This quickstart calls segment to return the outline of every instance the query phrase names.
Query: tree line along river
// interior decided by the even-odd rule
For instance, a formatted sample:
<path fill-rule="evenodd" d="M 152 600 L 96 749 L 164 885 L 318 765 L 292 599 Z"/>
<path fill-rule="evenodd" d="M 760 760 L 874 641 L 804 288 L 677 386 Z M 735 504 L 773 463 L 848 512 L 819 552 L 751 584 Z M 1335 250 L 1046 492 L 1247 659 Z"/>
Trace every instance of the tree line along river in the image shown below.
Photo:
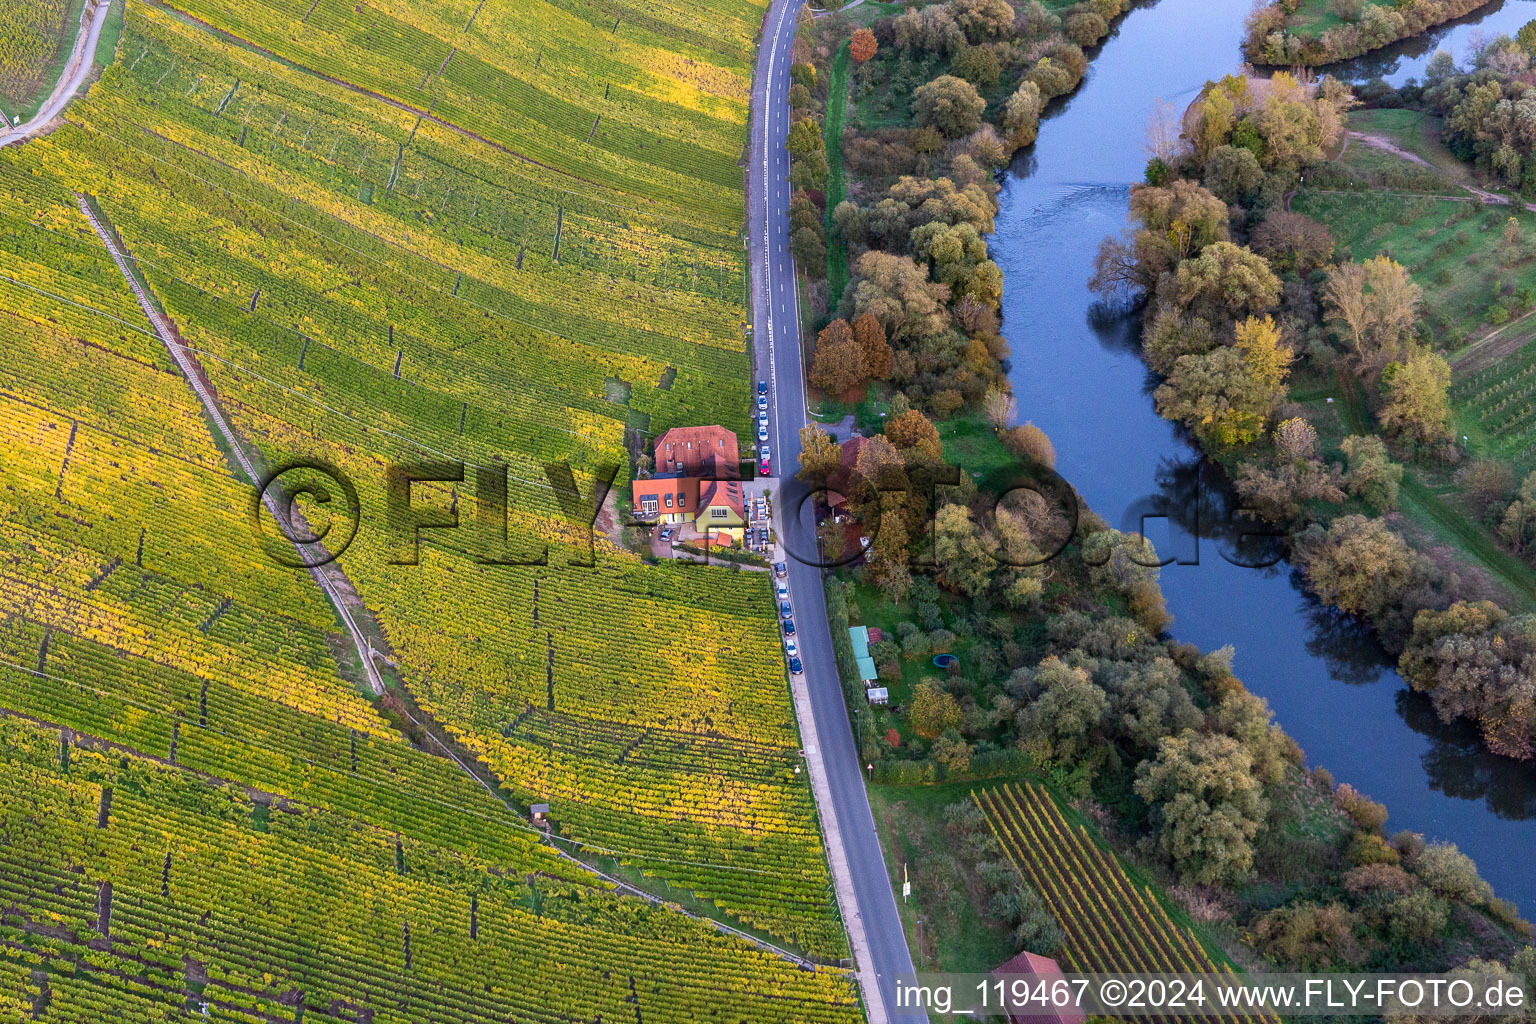
<path fill-rule="evenodd" d="M 1236 674 L 1273 706 L 1277 720 L 1304 749 L 1307 759 L 1389 806 L 1389 829 L 1406 828 L 1455 843 L 1473 858 L 1499 894 L 1536 918 L 1536 874 L 1527 870 L 1518 852 L 1536 848 L 1536 767 L 1484 754 L 1474 728 L 1444 727 L 1423 698 L 1409 692 L 1389 659 L 1368 635 L 1303 594 L 1286 562 L 1262 571 L 1233 565 L 1219 554 L 1224 495 L 1219 473 L 1199 469 L 1199 453 L 1152 408 L 1153 381 L 1136 351 L 1140 318 L 1101 307 L 1087 286 L 1099 241 L 1126 227 L 1128 184 L 1141 179 L 1146 161 L 1145 125 L 1159 98 L 1182 112 L 1207 81 L 1237 69 L 1245 4 L 1216 0 L 1161 0 L 1131 11 L 1101 47 L 1080 90 L 1048 111 L 1035 146 L 1019 153 L 1005 184 L 991 254 L 1006 275 L 1005 331 L 1013 351 L 1010 372 L 1021 414 L 1049 433 L 1058 453 L 1058 470 L 1111 525 L 1134 532 L 1143 525 L 1162 556 L 1180 559 L 1161 571 L 1175 637 L 1207 649 L 1234 644 Z M 1334 69 L 1342 78 L 1384 75 L 1395 83 L 1419 72 L 1438 46 L 1449 48 L 1460 61 L 1474 33 L 1511 33 L 1536 16 L 1536 0 L 1505 0 L 1469 18 Z M 1203 541 L 1190 530 L 1198 478 Z"/>

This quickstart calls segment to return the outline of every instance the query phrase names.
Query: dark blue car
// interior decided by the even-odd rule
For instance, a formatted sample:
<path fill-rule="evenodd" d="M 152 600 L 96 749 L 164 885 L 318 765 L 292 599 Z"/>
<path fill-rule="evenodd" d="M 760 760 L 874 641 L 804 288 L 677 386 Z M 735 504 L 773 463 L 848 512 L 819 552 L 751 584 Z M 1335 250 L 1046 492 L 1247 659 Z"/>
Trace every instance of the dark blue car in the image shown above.
<path fill-rule="evenodd" d="M 789 664 L 792 673 L 798 675 L 803 673 L 803 666 L 800 659 L 796 657 L 790 659 Z"/>
<path fill-rule="evenodd" d="M 792 619 L 787 618 L 783 620 L 783 630 L 786 635 L 794 635 L 795 631 L 795 627 Z"/>

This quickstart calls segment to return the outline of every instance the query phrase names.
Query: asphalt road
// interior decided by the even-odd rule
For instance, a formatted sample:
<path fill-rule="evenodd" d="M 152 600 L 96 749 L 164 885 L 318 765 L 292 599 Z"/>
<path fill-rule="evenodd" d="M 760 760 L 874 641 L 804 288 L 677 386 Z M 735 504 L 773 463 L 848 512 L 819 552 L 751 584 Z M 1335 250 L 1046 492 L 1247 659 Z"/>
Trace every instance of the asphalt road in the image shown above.
<path fill-rule="evenodd" d="M 860 921 L 866 936 L 871 963 L 859 965 L 864 974 L 872 970 L 884 998 L 865 1001 L 876 1012 L 882 1003 L 893 1021 L 927 1020 L 925 1015 L 896 1015 L 892 987 L 895 975 L 914 971 L 888 871 L 874 824 L 833 653 L 809 501 L 806 488 L 793 478 L 800 450 L 799 430 L 808 422 L 802 368 L 797 286 L 789 248 L 789 161 L 784 142 L 789 124 L 790 47 L 800 0 L 774 0 L 767 17 L 752 92 L 752 153 L 748 176 L 748 217 L 752 266 L 754 339 L 759 375 L 768 382 L 773 473 L 782 481 L 779 502 L 781 541 L 787 548 L 791 590 L 809 694 Z"/>
<path fill-rule="evenodd" d="M 50 96 L 32 119 L 12 129 L 0 128 L 0 148 L 24 141 L 45 129 L 75 95 L 91 73 L 95 51 L 108 15 L 109 3 L 103 0 L 93 12 L 82 9 L 82 23 L 76 37 L 69 62 Z"/>

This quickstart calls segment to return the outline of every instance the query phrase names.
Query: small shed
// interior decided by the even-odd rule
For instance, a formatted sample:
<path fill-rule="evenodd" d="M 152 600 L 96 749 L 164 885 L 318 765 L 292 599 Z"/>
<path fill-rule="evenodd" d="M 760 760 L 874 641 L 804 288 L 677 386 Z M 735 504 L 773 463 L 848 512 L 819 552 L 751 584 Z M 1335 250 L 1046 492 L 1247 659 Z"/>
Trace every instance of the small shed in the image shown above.
<path fill-rule="evenodd" d="M 1046 980 L 1062 975 L 1059 965 L 1051 958 L 1023 951 L 991 972 L 994 977 L 1032 977 Z M 1011 1024 L 1083 1024 L 1086 1018 L 1083 1013 L 1070 1007 L 1052 1008 L 1042 1007 L 1036 1013 L 1010 1012 L 1008 1018 Z"/>
<path fill-rule="evenodd" d="M 869 703 L 873 705 L 878 705 L 883 706 L 888 704 L 888 690 L 884 687 L 873 687 L 866 690 L 866 695 Z"/>
<path fill-rule="evenodd" d="M 549 815 L 550 807 L 548 803 L 535 803 L 530 805 L 529 810 L 530 819 L 533 824 L 546 827 L 549 825 Z"/>
<path fill-rule="evenodd" d="M 870 641 L 867 628 L 863 626 L 849 627 L 849 633 L 855 656 L 860 659 L 869 657 L 868 645 Z"/>

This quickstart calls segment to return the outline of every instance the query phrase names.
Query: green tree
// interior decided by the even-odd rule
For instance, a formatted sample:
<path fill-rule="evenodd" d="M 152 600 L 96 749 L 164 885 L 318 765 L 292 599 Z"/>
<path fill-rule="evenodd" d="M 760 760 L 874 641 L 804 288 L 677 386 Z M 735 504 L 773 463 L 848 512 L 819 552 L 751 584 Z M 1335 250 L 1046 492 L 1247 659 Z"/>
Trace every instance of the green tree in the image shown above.
<path fill-rule="evenodd" d="M 1441 355 L 1423 348 L 1414 348 L 1405 362 L 1388 364 L 1383 370 L 1382 383 L 1385 402 L 1380 416 L 1383 426 L 1393 433 L 1424 443 L 1447 440 L 1449 433 L 1450 409 L 1448 394 L 1451 377 L 1449 365 Z"/>
<path fill-rule="evenodd" d="M 1378 515 L 1396 508 L 1398 504 L 1398 493 L 1403 474 L 1403 467 L 1391 461 L 1384 442 L 1376 435 L 1353 435 L 1344 439 L 1341 446 L 1348 460 L 1348 466 L 1345 478 L 1346 486 L 1350 493 L 1364 500 Z"/>
<path fill-rule="evenodd" d="M 1175 286 L 1176 300 L 1180 308 L 1188 309 L 1212 321 L 1233 320 L 1264 313 L 1278 304 L 1282 286 L 1265 259 L 1247 248 L 1224 241 L 1216 241 L 1206 247 L 1196 256 L 1178 264 Z"/>
<path fill-rule="evenodd" d="M 1142 762 L 1136 772 L 1135 793 L 1152 805 L 1158 843 L 1186 882 L 1201 884 L 1237 883 L 1251 871 L 1253 860 L 1252 841 L 1259 832 L 1268 810 L 1259 780 L 1253 775 L 1251 754 L 1232 737 L 1187 730 L 1177 736 L 1163 737 L 1156 758 Z"/>
<path fill-rule="evenodd" d="M 971 83 L 951 75 L 943 75 L 915 90 L 912 97 L 912 106 L 915 123 L 920 127 L 932 126 L 949 138 L 957 138 L 975 131 L 979 125 L 986 103 Z"/>
<path fill-rule="evenodd" d="M 1070 763 L 1084 756 L 1093 736 L 1099 729 L 1109 708 L 1108 696 L 1093 681 L 1085 669 L 1067 664 L 1054 655 L 1041 662 L 1031 673 L 1028 688 L 1034 697 L 1017 716 L 1017 726 L 1023 743 L 1043 760 L 1057 759 Z"/>
<path fill-rule="evenodd" d="M 964 717 L 959 703 L 954 696 L 941 688 L 937 682 L 930 679 L 919 683 L 913 688 L 908 719 L 913 729 L 918 735 L 930 740 L 939 738 L 947 730 L 958 729 Z"/>
<path fill-rule="evenodd" d="M 855 262 L 852 301 L 855 314 L 872 314 L 880 323 L 892 341 L 900 341 L 906 338 L 923 339 L 935 337 L 947 327 L 948 317 L 939 299 L 943 289 L 929 280 L 926 272 L 909 258 L 871 249 Z"/>

